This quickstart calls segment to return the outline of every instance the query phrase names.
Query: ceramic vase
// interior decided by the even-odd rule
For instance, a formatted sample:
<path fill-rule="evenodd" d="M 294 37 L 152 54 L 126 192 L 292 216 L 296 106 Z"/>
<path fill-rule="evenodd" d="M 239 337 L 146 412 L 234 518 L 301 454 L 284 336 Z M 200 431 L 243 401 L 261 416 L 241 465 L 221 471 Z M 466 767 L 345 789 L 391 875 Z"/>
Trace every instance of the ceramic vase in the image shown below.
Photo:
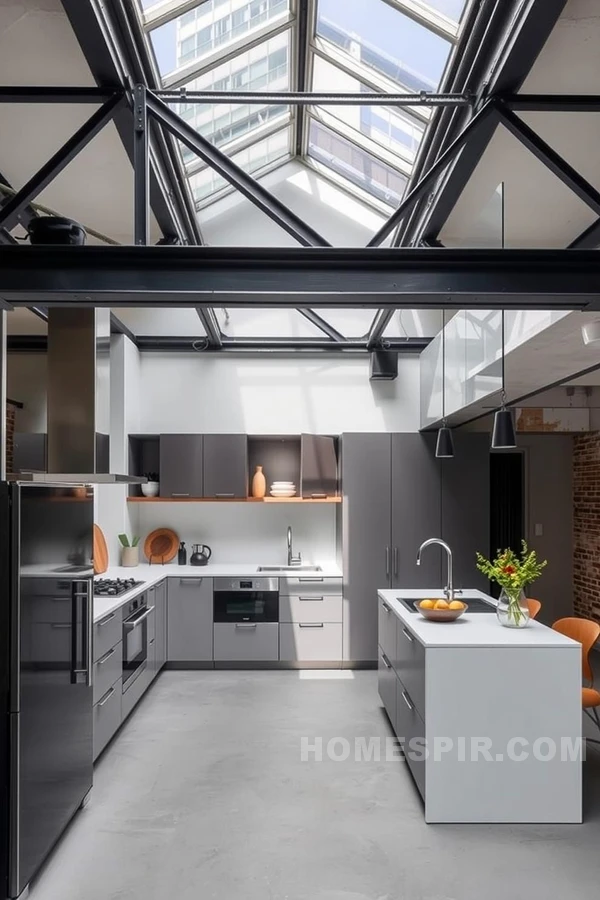
<path fill-rule="evenodd" d="M 140 485 L 142 493 L 145 497 L 154 497 L 158 496 L 159 490 L 159 482 L 150 481 Z"/>
<path fill-rule="evenodd" d="M 503 588 L 498 601 L 497 612 L 497 618 L 504 627 L 521 628 L 525 627 L 529 624 L 530 618 L 529 609 L 524 591 L 522 589 L 511 591 L 510 592 Z"/>
<path fill-rule="evenodd" d="M 252 496 L 255 498 L 261 499 L 265 497 L 266 493 L 266 479 L 263 470 L 263 466 L 257 465 L 252 481 Z"/>
<path fill-rule="evenodd" d="M 133 547 L 121 547 L 121 565 L 124 567 L 134 567 L 139 565 L 139 546 Z"/>

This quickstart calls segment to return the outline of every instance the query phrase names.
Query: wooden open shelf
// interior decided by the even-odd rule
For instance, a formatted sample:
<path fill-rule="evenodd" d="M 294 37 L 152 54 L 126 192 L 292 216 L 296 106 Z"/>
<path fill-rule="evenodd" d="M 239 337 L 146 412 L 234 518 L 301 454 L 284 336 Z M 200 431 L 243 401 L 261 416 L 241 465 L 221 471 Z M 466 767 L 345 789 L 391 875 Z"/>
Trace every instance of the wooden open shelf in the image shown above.
<path fill-rule="evenodd" d="M 132 503 L 289 503 L 334 504 L 342 502 L 342 497 L 336 496 L 324 498 L 304 498 L 300 497 L 284 498 L 266 497 L 263 499 L 248 497 L 249 498 L 180 498 L 131 496 L 127 498 L 127 502 Z"/>

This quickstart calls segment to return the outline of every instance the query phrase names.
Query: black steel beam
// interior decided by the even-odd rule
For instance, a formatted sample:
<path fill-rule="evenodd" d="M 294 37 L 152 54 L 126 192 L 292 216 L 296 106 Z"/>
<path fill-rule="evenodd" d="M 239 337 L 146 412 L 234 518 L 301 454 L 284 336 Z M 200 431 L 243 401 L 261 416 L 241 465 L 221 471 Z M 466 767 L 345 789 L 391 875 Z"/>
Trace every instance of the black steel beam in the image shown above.
<path fill-rule="evenodd" d="M 345 336 L 338 331 L 332 326 L 322 317 L 309 308 L 298 308 L 298 312 L 305 318 L 313 324 L 324 333 L 332 340 L 336 342 L 342 343 L 346 340 Z"/>
<path fill-rule="evenodd" d="M 148 122 L 146 98 L 146 87 L 142 84 L 137 84 L 134 89 L 134 106 L 133 117 L 134 139 L 134 243 L 138 245 L 149 245 L 150 223 L 149 190 L 149 143 Z"/>
<path fill-rule="evenodd" d="M 11 103 L 24 104 L 28 103 L 41 104 L 100 104 L 107 101 L 116 93 L 121 93 L 120 89 L 93 87 L 43 86 L 2 86 L 0 88 L 0 103 Z"/>
<path fill-rule="evenodd" d="M 289 105 L 301 107 L 317 105 L 338 106 L 389 106 L 412 107 L 418 106 L 433 107 L 439 106 L 458 107 L 472 106 L 475 98 L 467 94 L 444 94 L 424 92 L 414 94 L 400 93 L 364 92 L 360 93 L 310 92 L 301 89 L 291 92 L 210 91 L 158 90 L 154 92 L 155 96 L 167 103 L 229 104 L 234 103 L 242 103 L 250 105 L 278 105 L 284 103 Z"/>
<path fill-rule="evenodd" d="M 549 94 L 513 94 L 499 97 L 511 110 L 518 112 L 576 112 L 580 113 L 595 112 L 600 112 L 600 95 L 571 95 Z"/>
<path fill-rule="evenodd" d="M 570 244 L 568 249 L 597 249 L 600 245 L 600 220 L 599 218 L 586 229 Z"/>
<path fill-rule="evenodd" d="M 92 115 L 11 199 L 0 208 L 0 225 L 10 229 L 16 224 L 19 215 L 29 202 L 33 200 L 112 119 L 116 110 L 124 101 L 123 95 L 115 95 L 96 111 Z"/>
<path fill-rule="evenodd" d="M 6 228 L 2 227 L 0 230 L 0 243 L 5 244 L 10 244 L 17 245 L 18 241 L 14 238 Z"/>
<path fill-rule="evenodd" d="M 152 117 L 217 172 L 300 243 L 305 246 L 329 246 L 328 242 L 240 167 L 235 164 L 232 159 L 199 134 L 164 103 L 149 92 L 147 98 L 148 110 Z"/>
<path fill-rule="evenodd" d="M 500 101 L 496 101 L 502 123 L 519 142 L 525 147 L 584 202 L 600 216 L 600 192 L 582 176 L 526 123 Z"/>
<path fill-rule="evenodd" d="M 475 250 L 316 248 L 255 248 L 127 246 L 95 247 L 0 246 L 0 299 L 19 306 L 40 305 L 202 307 L 208 306 L 292 308 L 303 307 L 374 308 L 569 309 L 600 308 L 600 265 L 597 251 L 541 250 Z"/>
<path fill-rule="evenodd" d="M 17 222 L 26 230 L 28 230 L 31 220 L 37 217 L 37 213 L 31 205 L 27 204 L 20 212 L 17 217 Z M 6 194 L 9 198 L 17 194 L 12 185 L 2 172 L 0 172 L 0 194 Z M 12 240 L 4 240 L 3 243 L 14 243 L 15 239 L 10 236 Z M 10 190 L 6 192 L 2 190 L 2 185 L 3 185 Z M 2 200 L 2 206 L 6 201 Z"/>
<path fill-rule="evenodd" d="M 224 339 L 220 347 L 211 346 L 205 342 L 203 338 L 194 339 L 188 336 L 139 336 L 138 345 L 141 352 L 188 352 L 211 353 L 222 351 L 230 352 L 257 352 L 267 353 L 296 351 L 306 353 L 355 353 L 365 354 L 369 352 L 365 341 L 349 341 L 337 342 L 318 339 L 268 338 L 270 337 Z M 431 342 L 432 338 L 405 338 L 407 339 L 390 341 L 386 351 L 408 355 L 420 354 Z"/>
<path fill-rule="evenodd" d="M 214 309 L 209 307 L 197 307 L 196 311 L 206 333 L 206 338 L 209 346 L 213 348 L 222 346 L 222 334 Z"/>
<path fill-rule="evenodd" d="M 137 340 L 135 334 L 117 317 L 115 313 L 111 311 L 110 316 L 110 327 L 111 333 L 124 335 L 135 344 L 137 344 Z"/>
<path fill-rule="evenodd" d="M 308 66 L 309 26 L 309 12 L 310 0 L 297 0 L 295 37 L 296 59 L 296 96 L 303 96 L 308 88 L 307 78 Z M 304 151 L 303 139 L 305 118 L 305 111 L 303 105 L 299 102 L 296 112 L 295 135 L 295 150 L 296 156 L 301 157 Z"/>
<path fill-rule="evenodd" d="M 389 236 L 422 197 L 428 193 L 438 177 L 455 158 L 465 145 L 477 131 L 479 127 L 489 119 L 497 114 L 493 102 L 489 101 L 469 122 L 460 134 L 407 195 L 397 208 L 368 243 L 367 247 L 377 247 Z"/>

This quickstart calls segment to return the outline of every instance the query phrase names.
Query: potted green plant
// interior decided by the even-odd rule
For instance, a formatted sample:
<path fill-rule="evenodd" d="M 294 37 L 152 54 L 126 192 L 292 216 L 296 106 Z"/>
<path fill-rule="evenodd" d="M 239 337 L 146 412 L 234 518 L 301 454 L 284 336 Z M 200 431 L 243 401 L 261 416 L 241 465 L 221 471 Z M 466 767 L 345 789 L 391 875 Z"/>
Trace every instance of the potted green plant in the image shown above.
<path fill-rule="evenodd" d="M 133 536 L 131 542 L 125 533 L 117 535 L 122 547 L 121 554 L 121 565 L 124 567 L 136 567 L 139 563 L 139 536 Z"/>
<path fill-rule="evenodd" d="M 159 474 L 156 472 L 148 472 L 143 475 L 147 478 L 147 482 L 140 485 L 142 493 L 145 497 L 156 497 L 159 493 Z"/>
<path fill-rule="evenodd" d="M 497 617 L 501 624 L 507 627 L 525 627 L 529 624 L 530 615 L 524 588 L 541 576 L 543 568 L 548 564 L 546 560 L 539 562 L 535 550 L 529 551 L 527 543 L 524 539 L 520 555 L 509 549 L 498 551 L 495 559 L 490 561 L 477 552 L 477 568 L 491 580 L 499 584 L 502 588 L 497 608 Z"/>

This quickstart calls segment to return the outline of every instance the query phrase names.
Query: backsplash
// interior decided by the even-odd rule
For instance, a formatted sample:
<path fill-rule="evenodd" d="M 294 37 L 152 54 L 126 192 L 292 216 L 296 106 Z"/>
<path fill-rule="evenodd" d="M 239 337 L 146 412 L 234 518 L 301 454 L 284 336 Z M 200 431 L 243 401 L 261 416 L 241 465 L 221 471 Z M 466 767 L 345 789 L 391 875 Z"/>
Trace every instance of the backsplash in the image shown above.
<path fill-rule="evenodd" d="M 268 504 L 208 502 L 196 503 L 162 503 L 128 504 L 133 528 L 141 537 L 141 546 L 149 532 L 158 527 L 170 527 L 185 541 L 189 560 L 192 542 L 208 544 L 213 550 L 211 562 L 230 563 L 252 562 L 270 564 L 285 563 L 287 558 L 286 537 L 287 525 L 292 526 L 294 555 L 300 551 L 305 562 L 335 561 L 336 557 L 336 506 L 326 504 Z"/>

